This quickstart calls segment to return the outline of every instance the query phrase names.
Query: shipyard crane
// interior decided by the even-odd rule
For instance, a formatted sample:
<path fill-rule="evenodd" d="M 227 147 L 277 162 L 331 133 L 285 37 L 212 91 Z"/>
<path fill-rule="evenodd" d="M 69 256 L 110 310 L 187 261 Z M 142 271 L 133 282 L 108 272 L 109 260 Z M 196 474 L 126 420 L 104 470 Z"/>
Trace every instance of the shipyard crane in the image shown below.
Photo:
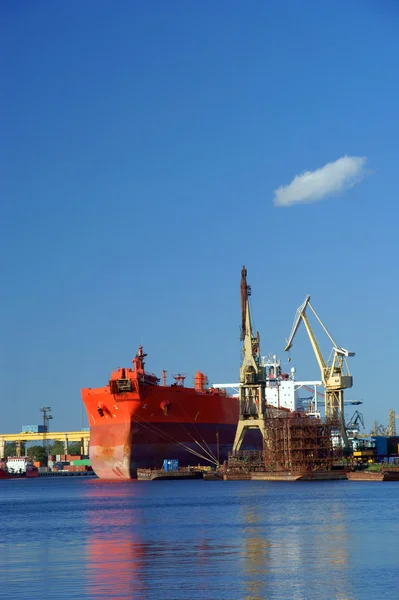
<path fill-rule="evenodd" d="M 241 306 L 241 340 L 243 344 L 242 352 L 243 356 L 240 372 L 239 401 L 239 419 L 232 451 L 240 450 L 247 429 L 259 429 L 264 436 L 264 422 L 266 406 L 265 392 L 266 384 L 266 369 L 261 365 L 260 344 L 260 337 L 258 332 L 253 336 L 250 314 L 249 301 L 251 289 L 247 282 L 247 271 L 244 265 L 241 272 L 240 292 Z"/>
<path fill-rule="evenodd" d="M 344 446 L 347 450 L 349 446 L 348 438 L 345 426 L 344 411 L 344 390 L 353 386 L 353 379 L 350 374 L 346 358 L 355 356 L 355 353 L 337 345 L 313 307 L 310 302 L 310 295 L 307 296 L 303 304 L 298 308 L 291 333 L 286 345 L 285 351 L 289 351 L 292 347 L 294 338 L 301 322 L 303 321 L 319 366 L 321 373 L 321 377 L 324 387 L 325 409 L 325 416 L 328 421 L 333 422 L 338 422 Z M 306 314 L 307 307 L 309 307 L 332 343 L 333 345 L 330 359 L 327 363 L 322 354 Z"/>
<path fill-rule="evenodd" d="M 371 430 L 370 435 L 373 436 L 396 437 L 396 423 L 395 419 L 399 419 L 399 414 L 395 414 L 395 409 L 390 409 L 388 415 L 388 426 L 384 427 L 383 425 L 379 425 L 377 421 L 373 421 L 372 429 Z"/>
<path fill-rule="evenodd" d="M 389 412 L 389 418 L 387 430 L 387 433 L 389 437 L 395 437 L 396 435 L 396 423 L 395 419 L 399 418 L 399 415 L 396 415 L 394 409 L 390 409 Z"/>
<path fill-rule="evenodd" d="M 363 414 L 357 410 L 356 410 L 349 421 L 346 425 L 346 429 L 349 430 L 358 430 L 359 428 L 359 424 L 361 425 L 363 429 L 365 428 Z"/>

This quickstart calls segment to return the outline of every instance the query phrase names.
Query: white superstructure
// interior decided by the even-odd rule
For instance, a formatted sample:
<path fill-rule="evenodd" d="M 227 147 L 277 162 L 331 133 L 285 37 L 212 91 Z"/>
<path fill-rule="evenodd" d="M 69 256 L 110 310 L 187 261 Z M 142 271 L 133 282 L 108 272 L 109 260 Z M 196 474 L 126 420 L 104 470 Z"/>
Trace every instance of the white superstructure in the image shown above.
<path fill-rule="evenodd" d="M 12 458 L 8 458 L 6 464 L 7 472 L 17 474 L 22 473 L 26 473 L 28 466 L 32 464 L 27 457 L 14 457 Z"/>
<path fill-rule="evenodd" d="M 304 411 L 310 415 L 320 417 L 317 400 L 319 393 L 317 388 L 322 385 L 322 381 L 295 381 L 295 367 L 291 368 L 290 373 L 284 373 L 281 368 L 281 364 L 276 355 L 262 356 L 260 366 L 266 369 L 266 386 L 265 395 L 267 404 L 275 407 L 286 408 L 292 411 Z M 239 397 L 240 383 L 220 383 L 211 385 L 214 388 L 222 388 L 233 391 L 233 396 Z M 311 395 L 308 405 L 304 406 L 299 395 L 299 390 L 303 388 Z"/>

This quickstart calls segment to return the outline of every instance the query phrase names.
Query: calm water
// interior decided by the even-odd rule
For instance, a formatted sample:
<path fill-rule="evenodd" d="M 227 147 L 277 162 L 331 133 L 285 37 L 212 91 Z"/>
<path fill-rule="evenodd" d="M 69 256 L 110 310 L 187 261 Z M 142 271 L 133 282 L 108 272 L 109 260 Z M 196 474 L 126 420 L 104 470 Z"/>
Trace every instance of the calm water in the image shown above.
<path fill-rule="evenodd" d="M 1 580 L 0 597 L 10 599 L 84 599 L 88 598 L 175 600 L 263 599 L 308 600 L 399 599 L 399 483 L 320 482 L 314 483 L 226 482 L 141 482 L 111 483 L 79 478 L 42 479 L 0 481 L 1 520 L 0 524 Z"/>

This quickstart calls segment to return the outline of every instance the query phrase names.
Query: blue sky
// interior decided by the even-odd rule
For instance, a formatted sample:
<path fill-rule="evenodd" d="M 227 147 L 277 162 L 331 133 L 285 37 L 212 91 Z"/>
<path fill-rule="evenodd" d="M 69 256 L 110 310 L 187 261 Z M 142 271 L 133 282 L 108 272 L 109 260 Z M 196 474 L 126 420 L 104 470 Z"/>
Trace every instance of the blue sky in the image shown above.
<path fill-rule="evenodd" d="M 2 326 L 1 330 L 2 432 L 19 431 L 21 425 L 40 422 L 40 405 L 53 406 L 53 429 L 74 429 L 82 426 L 81 388 L 104 385 L 112 368 L 129 364 L 139 344 L 144 343 L 149 371 L 187 372 L 188 380 L 199 367 L 213 381 L 237 380 L 240 366 L 239 297 L 240 268 L 245 263 L 253 290 L 252 307 L 255 326 L 260 331 L 262 353 L 282 353 L 295 311 L 307 293 L 338 343 L 357 352 L 351 363 L 355 384 L 346 397 L 362 399 L 367 429 L 374 418 L 385 424 L 389 407 L 399 410 L 394 381 L 396 366 L 397 263 L 399 98 L 399 8 L 395 1 L 360 1 L 184 2 L 3 2 L 0 7 L 1 105 L 1 212 Z M 367 175 L 359 184 L 315 202 L 278 207 L 273 204 L 274 192 L 306 171 L 313 171 L 344 156 L 367 158 Z M 305 331 L 300 331 L 290 356 L 300 378 L 320 377 Z M 328 355 L 329 345 L 318 328 L 322 348 Z"/>

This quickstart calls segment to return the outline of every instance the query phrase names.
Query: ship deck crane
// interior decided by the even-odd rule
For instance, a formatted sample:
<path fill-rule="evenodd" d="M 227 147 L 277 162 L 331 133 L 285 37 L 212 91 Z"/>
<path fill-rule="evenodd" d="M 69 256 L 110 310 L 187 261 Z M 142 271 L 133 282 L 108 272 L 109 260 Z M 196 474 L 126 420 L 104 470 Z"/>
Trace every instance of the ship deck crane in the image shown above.
<path fill-rule="evenodd" d="M 345 425 L 344 412 L 344 390 L 353 386 L 353 379 L 350 374 L 346 358 L 355 356 L 355 353 L 337 345 L 313 307 L 310 302 L 310 295 L 307 296 L 303 304 L 298 308 L 290 336 L 285 347 L 285 351 L 289 351 L 292 347 L 294 338 L 301 322 L 303 321 L 319 366 L 321 373 L 321 378 L 324 386 L 325 408 L 325 416 L 328 421 L 339 423 L 340 431 L 345 449 L 349 448 L 348 438 Z M 333 345 L 331 356 L 328 364 L 324 359 L 305 311 L 309 307 Z"/>

